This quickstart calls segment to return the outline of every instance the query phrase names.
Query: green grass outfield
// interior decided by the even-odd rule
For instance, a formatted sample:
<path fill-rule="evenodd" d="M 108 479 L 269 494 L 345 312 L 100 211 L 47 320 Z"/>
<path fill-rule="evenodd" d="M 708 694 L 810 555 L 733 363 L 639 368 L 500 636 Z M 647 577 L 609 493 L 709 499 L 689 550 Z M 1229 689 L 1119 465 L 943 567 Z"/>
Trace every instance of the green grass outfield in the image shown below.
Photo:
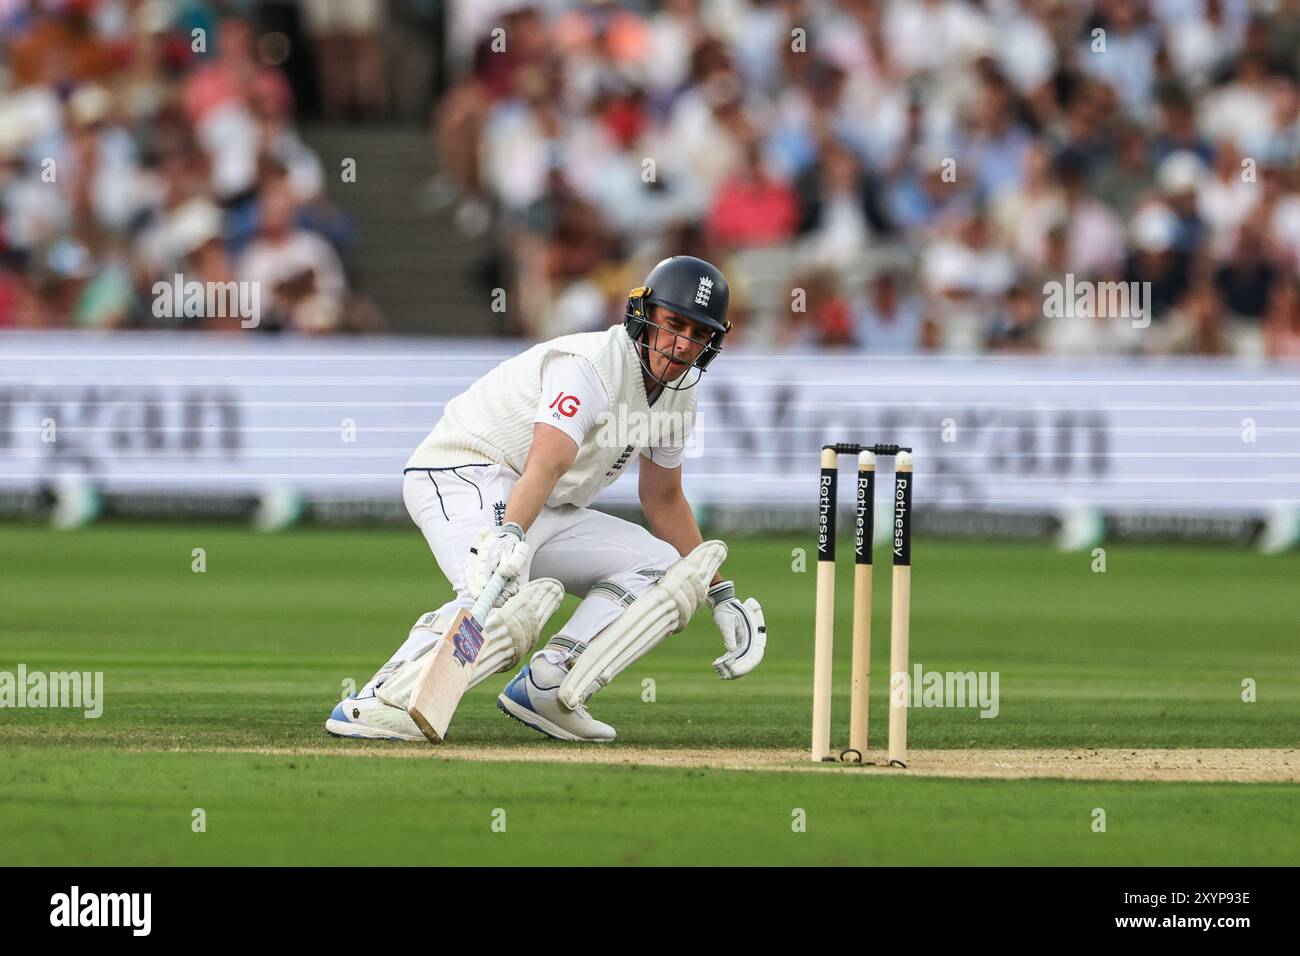
<path fill-rule="evenodd" d="M 1300 790 L 1294 784 L 937 779 L 883 771 L 810 773 L 439 758 L 427 745 L 336 741 L 323 734 L 322 723 L 347 678 L 362 684 L 404 636 L 416 615 L 441 603 L 447 590 L 417 532 L 308 530 L 261 536 L 229 525 L 105 525 L 66 534 L 24 525 L 0 526 L 0 671 L 103 671 L 105 714 L 92 721 L 71 710 L 0 709 L 0 864 L 513 863 L 782 863 L 1299 864 Z M 1001 713 L 983 720 L 975 709 L 912 709 L 909 720 L 912 748 L 1298 748 L 1300 738 L 1300 557 L 1206 548 L 1109 546 L 1106 573 L 1093 573 L 1089 554 L 1064 555 L 1038 544 L 919 541 L 914 548 L 912 659 L 932 671 L 998 671 Z M 808 747 L 814 552 L 808 538 L 736 539 L 725 571 L 765 605 L 770 635 L 768 659 L 750 678 L 721 683 L 709 667 L 721 643 L 706 615 L 642 660 L 593 701 L 594 713 L 619 727 L 618 748 L 792 749 Z M 521 756 L 565 749 L 500 716 L 492 702 L 502 677 L 471 692 L 452 727 L 457 745 L 521 745 Z M 872 735 L 883 742 L 888 645 L 888 569 L 877 567 Z M 847 723 L 848 541 L 843 548 L 835 713 L 837 731 Z M 1106 833 L 1091 830 L 1094 808 L 1107 812 Z M 206 573 L 190 570 L 195 548 L 205 549 Z M 194 808 L 206 813 L 206 833 L 191 832 Z M 1256 681 L 1257 702 L 1240 699 L 1246 678 Z M 800 547 L 808 549 L 806 571 L 795 571 Z"/>

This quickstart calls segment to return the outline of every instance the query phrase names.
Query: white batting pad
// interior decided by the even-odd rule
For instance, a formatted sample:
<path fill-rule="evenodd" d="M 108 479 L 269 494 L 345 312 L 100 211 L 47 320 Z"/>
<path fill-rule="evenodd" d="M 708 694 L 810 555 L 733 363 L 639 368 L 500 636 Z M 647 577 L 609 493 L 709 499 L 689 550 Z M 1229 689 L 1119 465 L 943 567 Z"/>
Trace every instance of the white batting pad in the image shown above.
<path fill-rule="evenodd" d="M 484 639 L 469 687 L 512 667 L 525 658 L 535 645 L 543 627 L 562 601 L 565 592 L 559 581 L 551 578 L 539 578 L 525 584 L 513 598 L 489 613 L 483 631 Z M 409 705 L 410 696 L 419 675 L 425 656 L 437 646 L 438 640 L 434 640 L 421 652 L 401 665 L 393 676 L 378 688 L 377 695 L 384 702 L 405 710 Z M 427 613 L 416 623 L 436 631 L 439 640 L 450 618 L 439 618 L 431 622 Z"/>
<path fill-rule="evenodd" d="M 637 598 L 615 621 L 594 637 L 575 659 L 560 686 L 559 701 L 565 708 L 575 709 L 637 659 L 652 649 L 669 634 L 682 630 L 705 598 L 710 582 L 727 555 L 727 547 L 721 540 L 706 541 L 668 568 L 661 579 Z"/>

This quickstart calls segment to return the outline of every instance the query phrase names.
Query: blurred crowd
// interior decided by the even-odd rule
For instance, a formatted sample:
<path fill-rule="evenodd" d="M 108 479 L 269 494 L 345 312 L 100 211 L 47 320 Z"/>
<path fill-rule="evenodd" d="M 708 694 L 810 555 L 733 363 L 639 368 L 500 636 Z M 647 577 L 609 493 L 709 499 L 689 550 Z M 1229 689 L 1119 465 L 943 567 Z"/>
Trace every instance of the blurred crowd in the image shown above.
<path fill-rule="evenodd" d="M 1300 356 L 1300 0 L 679 0 L 619 4 L 594 0 L 478 0 L 457 7 L 458 71 L 434 118 L 440 169 L 458 198 L 457 218 L 470 233 L 490 223 L 499 253 L 490 274 L 512 289 L 516 331 L 535 338 L 604 326 L 618 319 L 628 290 L 662 254 L 691 253 L 718 262 L 731 278 L 739 335 L 782 347 L 833 347 L 881 353 L 1006 351 L 1063 354 L 1224 354 Z M 1049 307 L 1051 283 L 1074 290 L 1090 283 L 1137 283 L 1122 316 L 1081 302 L 1060 316 Z"/>
<path fill-rule="evenodd" d="M 491 240 L 483 290 L 507 289 L 506 331 L 534 338 L 603 327 L 620 319 L 627 292 L 663 254 L 691 253 L 717 262 L 732 280 L 737 337 L 776 347 L 852 348 L 875 353 L 955 352 L 1300 355 L 1300 0 L 465 0 L 430 1 L 442 15 L 449 82 L 432 116 L 439 179 L 429 189 L 466 237 Z M 268 8 L 292 8 L 313 50 L 320 112 L 328 120 L 385 118 L 419 81 L 386 82 L 379 32 L 401 35 L 400 14 L 418 0 L 0 0 L 0 328 L 239 328 L 241 315 L 177 313 L 159 282 L 258 283 L 261 328 L 312 333 L 381 330 L 386 324 L 343 267 L 340 252 L 365 239 L 324 195 L 322 163 L 298 132 L 284 35 L 257 25 Z"/>
<path fill-rule="evenodd" d="M 162 291 L 158 283 L 201 283 L 203 288 L 232 289 L 257 283 L 257 328 L 311 333 L 380 329 L 383 324 L 369 300 L 352 292 L 339 253 L 352 239 L 350 221 L 324 199 L 321 162 L 294 129 L 295 102 L 279 64 L 287 53 L 283 34 L 257 32 L 231 5 L 203 0 L 0 0 L 0 328 L 86 328 L 237 329 L 251 320 L 220 297 L 189 297 Z M 348 7 L 321 0 L 316 25 L 328 35 L 328 15 L 343 16 Z"/>

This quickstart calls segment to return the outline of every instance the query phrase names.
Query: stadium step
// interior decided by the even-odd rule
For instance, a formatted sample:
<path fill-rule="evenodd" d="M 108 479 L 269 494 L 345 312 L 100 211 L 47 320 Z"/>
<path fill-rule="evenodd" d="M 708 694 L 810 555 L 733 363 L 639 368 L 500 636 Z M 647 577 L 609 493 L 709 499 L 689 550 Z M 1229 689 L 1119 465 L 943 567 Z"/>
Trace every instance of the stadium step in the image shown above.
<path fill-rule="evenodd" d="M 354 244 L 342 256 L 351 276 L 376 302 L 393 331 L 401 333 L 451 335 L 494 335 L 497 323 L 487 307 L 489 292 L 480 286 L 477 276 L 492 247 L 487 239 L 469 239 L 455 227 L 452 208 L 431 209 L 426 192 L 437 171 L 432 136 L 426 127 L 394 124 L 366 125 L 306 124 L 301 130 L 303 138 L 317 153 L 324 168 L 327 195 L 334 204 L 346 211 L 355 224 Z M 344 183 L 341 176 L 342 161 L 350 158 L 356 160 L 356 182 Z"/>

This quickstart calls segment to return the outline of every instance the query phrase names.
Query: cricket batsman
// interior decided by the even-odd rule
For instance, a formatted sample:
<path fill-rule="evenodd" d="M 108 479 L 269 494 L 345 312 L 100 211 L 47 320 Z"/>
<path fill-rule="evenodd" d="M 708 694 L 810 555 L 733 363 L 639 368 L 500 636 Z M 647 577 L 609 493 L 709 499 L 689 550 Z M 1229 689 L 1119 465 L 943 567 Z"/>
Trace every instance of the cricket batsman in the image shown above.
<path fill-rule="evenodd" d="M 411 740 L 425 739 L 406 709 L 426 654 L 432 653 L 459 609 L 471 607 L 499 568 L 508 581 L 483 625 L 483 641 L 469 686 L 526 663 L 496 698 L 501 711 L 549 737 L 571 741 L 611 741 L 616 729 L 594 718 L 585 707 L 590 697 L 668 636 L 683 629 L 701 603 L 707 600 L 725 649 L 712 664 L 721 679 L 741 678 L 762 662 L 766 641 L 763 611 L 757 599 L 737 600 L 735 586 L 718 572 L 727 554 L 722 541 L 704 541 L 682 489 L 681 459 L 695 419 L 696 385 L 730 331 L 727 282 L 716 266 L 695 257 L 676 256 L 661 261 L 629 296 L 624 323 L 603 331 L 568 335 L 541 343 L 496 367 L 447 404 L 443 416 L 410 458 L 404 472 L 404 501 L 456 595 L 439 609 L 421 615 L 400 647 L 363 688 L 335 707 L 325 726 L 335 736 Z M 639 499 L 650 530 L 588 507 L 639 453 Z M 559 633 L 534 654 L 539 635 L 567 591 L 583 599 Z"/>

